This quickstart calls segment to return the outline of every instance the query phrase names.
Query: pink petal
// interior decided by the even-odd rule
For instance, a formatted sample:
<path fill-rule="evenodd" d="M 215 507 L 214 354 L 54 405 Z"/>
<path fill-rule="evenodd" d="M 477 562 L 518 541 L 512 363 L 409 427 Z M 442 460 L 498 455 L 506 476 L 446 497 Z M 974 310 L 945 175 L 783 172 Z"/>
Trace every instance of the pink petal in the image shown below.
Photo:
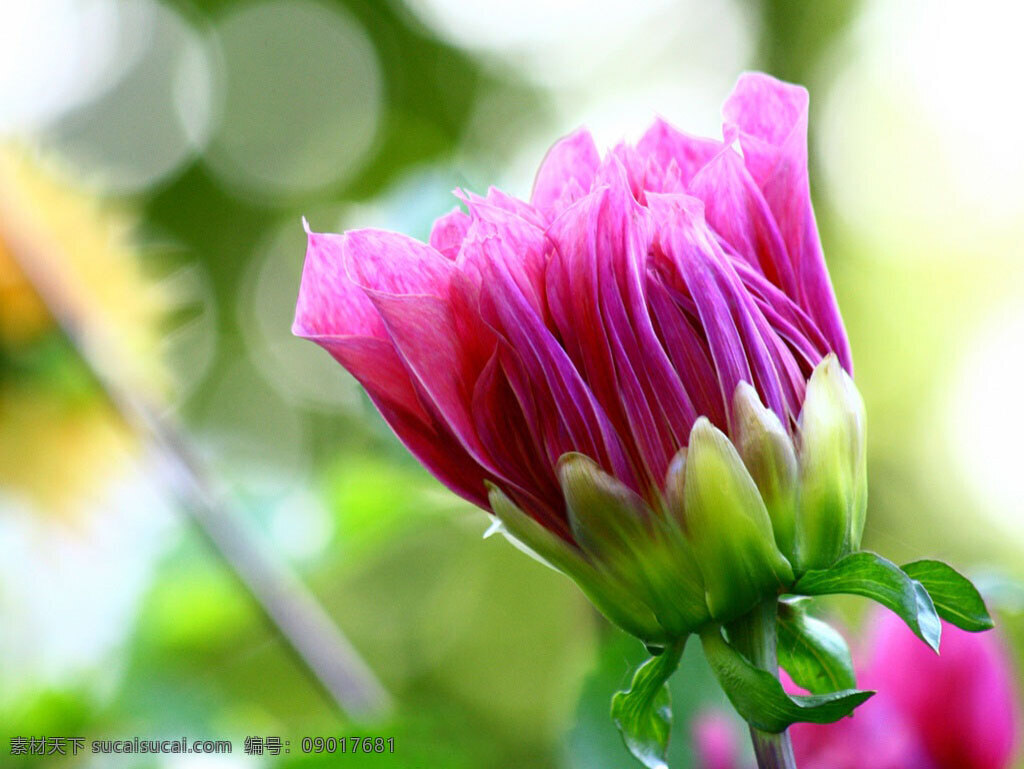
<path fill-rule="evenodd" d="M 651 486 L 659 488 L 673 454 L 684 445 L 697 414 L 658 339 L 647 309 L 645 290 L 646 261 L 651 237 L 649 215 L 636 204 L 626 184 L 625 169 L 619 164 L 620 177 L 609 186 L 598 189 L 562 214 L 548 231 L 558 248 L 548 268 L 549 301 L 554 319 L 576 365 L 624 438 L 638 467 L 643 469 Z"/>
<path fill-rule="evenodd" d="M 459 268 L 478 279 L 487 261 L 497 259 L 502 260 L 510 275 L 536 312 L 542 316 L 546 315 L 544 293 L 544 276 L 548 252 L 551 246 L 542 229 L 526 219 L 480 198 L 470 198 L 468 203 L 473 223 L 459 264 Z"/>
<path fill-rule="evenodd" d="M 343 255 L 344 235 L 315 233 L 307 231 L 307 249 L 292 332 L 298 336 L 308 338 L 323 335 L 353 335 L 386 338 L 386 332 L 378 313 L 364 293 L 349 279 L 345 269 Z"/>
<path fill-rule="evenodd" d="M 770 210 L 761 192 L 743 165 L 743 161 L 731 147 L 725 147 L 693 176 L 688 192 L 704 202 L 706 220 L 732 247 L 737 253 L 790 296 L 798 296 L 796 281 L 785 244 Z"/>
<path fill-rule="evenodd" d="M 533 413 L 534 424 L 540 429 L 551 466 L 565 452 L 578 451 L 591 457 L 609 472 L 635 486 L 633 475 L 618 437 L 604 412 L 545 322 L 544 317 L 530 296 L 532 284 L 526 284 L 516 273 L 517 256 L 510 242 L 502 238 L 486 237 L 481 244 L 479 264 L 482 279 L 480 297 L 482 315 L 499 335 L 503 365 L 511 385 L 525 413 Z"/>
<path fill-rule="evenodd" d="M 590 190 L 595 173 L 600 163 L 600 156 L 592 137 L 586 129 L 580 129 L 559 141 L 549 150 L 538 171 L 533 188 L 531 204 L 551 219 L 575 200 L 565 198 L 564 193 L 573 180 L 576 184 L 576 189 L 583 193 Z"/>
<path fill-rule="evenodd" d="M 644 184 L 645 190 L 661 193 L 682 193 L 694 175 L 722 149 L 722 143 L 716 140 L 693 136 L 678 130 L 662 119 L 658 117 L 637 144 L 637 153 L 647 161 L 648 168 Z"/>
<path fill-rule="evenodd" d="M 772 350 L 765 340 L 772 333 L 745 291 L 728 258 L 721 249 L 703 219 L 702 203 L 694 198 L 678 195 L 650 194 L 646 198 L 655 217 L 664 274 L 679 284 L 671 287 L 685 290 L 695 301 L 717 371 L 723 403 L 731 403 L 733 394 L 740 381 L 748 381 L 756 387 L 767 405 L 785 421 L 789 410 L 772 356 Z"/>
<path fill-rule="evenodd" d="M 735 720 L 724 714 L 710 711 L 698 715 L 691 724 L 692 739 L 699 769 L 741 769 L 743 765 L 740 758 L 741 752 L 739 747 L 746 738 L 745 730 L 736 729 Z"/>
<path fill-rule="evenodd" d="M 756 303 L 777 333 L 788 342 L 803 363 L 806 370 L 804 379 L 808 378 L 811 371 L 827 353 L 830 347 L 821 332 L 803 309 L 759 272 L 751 268 L 737 257 L 733 262 L 735 269 Z"/>
<path fill-rule="evenodd" d="M 493 186 L 488 189 L 488 194 L 484 200 L 492 205 L 505 210 L 534 225 L 542 228 L 546 226 L 546 218 L 538 209 L 531 204 L 512 196 Z"/>
<path fill-rule="evenodd" d="M 459 332 L 472 327 L 473 317 L 457 319 L 451 301 L 453 281 L 457 274 L 456 266 L 432 248 L 406 236 L 374 230 L 348 232 L 345 237 L 345 260 L 350 277 L 366 294 L 378 311 L 402 360 L 415 379 L 418 390 L 426 394 L 433 407 L 478 463 L 489 468 L 491 463 L 476 434 L 470 407 L 474 384 L 496 342 Z M 476 323 L 481 335 L 487 334 L 484 325 Z"/>
<path fill-rule="evenodd" d="M 805 723 L 794 724 L 790 729 L 797 766 L 801 769 L 889 769 L 941 769 L 928 756 L 915 732 L 898 711 L 875 695 L 871 700 L 859 707 L 853 715 L 831 724 L 820 725 Z M 794 693 L 801 692 L 796 686 L 787 685 L 787 689 Z"/>
<path fill-rule="evenodd" d="M 741 77 L 724 107 L 727 131 L 738 131 L 746 166 L 761 189 L 778 225 L 792 262 L 800 292 L 798 300 L 820 327 L 845 368 L 852 370 L 850 350 L 823 256 L 810 197 L 807 161 L 807 128 L 809 99 L 806 89 L 785 83 L 763 74 L 747 73 Z"/>
<path fill-rule="evenodd" d="M 694 404 L 698 414 L 706 417 L 722 430 L 728 428 L 725 408 L 710 351 L 698 332 L 699 324 L 695 307 L 691 313 L 684 309 L 682 304 L 657 274 L 648 273 L 647 294 L 657 331 L 676 373 Z"/>
<path fill-rule="evenodd" d="M 486 508 L 485 471 L 464 450 L 451 432 L 424 404 L 413 380 L 387 334 L 385 326 L 369 298 L 348 277 L 343 268 L 344 236 L 310 232 L 293 333 L 319 343 L 361 383 L 380 412 L 399 438 L 420 461 L 453 492 Z"/>
<path fill-rule="evenodd" d="M 554 465 L 546 460 L 544 447 L 537 442 L 541 433 L 533 428 L 531 419 L 525 414 L 502 368 L 500 355 L 497 351 L 488 362 L 477 381 L 473 396 L 473 413 L 480 439 L 494 460 L 501 475 L 515 486 L 508 491 L 524 509 L 530 510 L 530 515 L 571 542 L 571 533 L 565 516 L 563 499 L 554 470 Z"/>
<path fill-rule="evenodd" d="M 624 143 L 619 143 L 607 154 L 597 175 L 599 179 L 604 179 L 602 183 L 617 182 L 621 176 L 625 181 L 634 199 L 642 203 L 644 199 L 644 184 L 648 167 L 647 159 L 635 148 Z"/>
<path fill-rule="evenodd" d="M 468 215 L 456 207 L 453 211 L 435 220 L 429 238 L 429 245 L 447 258 L 454 261 L 470 224 L 470 219 Z"/>
<path fill-rule="evenodd" d="M 456 494 L 481 507 L 488 509 L 487 495 L 484 480 L 496 480 L 466 450 L 444 422 L 425 409 L 407 370 L 389 341 L 362 337 L 325 337 L 316 340 L 360 382 L 385 420 L 403 444 L 435 477 Z"/>
<path fill-rule="evenodd" d="M 405 235 L 377 229 L 363 229 L 346 232 L 343 237 L 344 268 L 352 282 L 366 291 L 397 296 L 418 295 L 441 297 L 446 295 L 452 277 L 456 271 L 454 265 L 433 248 Z"/>

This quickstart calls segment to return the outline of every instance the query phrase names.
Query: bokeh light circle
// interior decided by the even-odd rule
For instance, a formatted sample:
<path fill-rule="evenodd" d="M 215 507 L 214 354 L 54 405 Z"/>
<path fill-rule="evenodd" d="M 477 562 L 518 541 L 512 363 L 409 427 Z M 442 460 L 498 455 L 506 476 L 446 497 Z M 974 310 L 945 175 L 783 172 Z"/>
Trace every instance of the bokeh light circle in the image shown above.
<path fill-rule="evenodd" d="M 91 100 L 64 115 L 49 127 L 46 141 L 77 165 L 82 172 L 111 193 L 133 193 L 149 189 L 171 176 L 193 158 L 207 138 L 214 110 L 214 59 L 206 39 L 177 10 L 154 0 L 123 0 L 116 5 L 111 53 L 120 70 L 109 86 Z"/>
<path fill-rule="evenodd" d="M 674 73 L 675 81 L 687 80 L 725 62 L 734 77 L 736 68 L 744 66 L 749 49 L 750 28 L 742 6 L 732 0 L 638 0 L 626 4 L 617 0 L 522 0 L 512 3 L 501 0 L 479 0 L 471 4 L 455 0 L 410 0 L 410 8 L 433 30 L 456 45 L 501 57 L 542 85 L 554 87 L 570 86 L 585 91 L 603 92 L 606 100 L 628 81 L 633 88 L 644 88 L 667 73 L 672 63 L 679 64 Z"/>
<path fill-rule="evenodd" d="M 19 133 L 37 130 L 65 111 L 87 100 L 110 85 L 110 79 L 123 64 L 117 55 L 118 11 L 116 0 L 34 0 L 30 2 L 9 2 L 0 4 L 0 27 L 4 32 L 0 53 L 0 71 L 6 74 L 0 78 L 0 133 Z"/>
<path fill-rule="evenodd" d="M 317 190 L 348 178 L 365 158 L 374 143 L 381 109 L 382 90 L 380 70 L 374 47 L 359 24 L 340 9 L 302 0 L 291 2 L 272 0 L 240 7 L 225 14 L 216 26 L 224 68 L 225 88 L 219 124 L 205 158 L 217 177 L 243 196 L 258 199 L 286 197 Z"/>
<path fill-rule="evenodd" d="M 989 517 L 999 530 L 1013 536 L 1017 542 L 1024 541 L 1024 486 L 1020 479 L 1020 437 L 1024 432 L 1024 410 L 1021 406 L 1020 384 L 1024 375 L 1024 295 L 996 312 L 977 333 L 959 364 L 943 409 L 946 419 L 947 463 L 961 479 L 977 503 L 978 509 Z"/>
<path fill-rule="evenodd" d="M 280 499 L 308 480 L 311 470 L 311 450 L 306 426 L 300 414 L 266 385 L 246 358 L 233 359 L 213 381 L 210 393 L 204 402 L 197 422 L 201 452 L 215 476 L 223 480 L 227 489 L 255 503 Z"/>
<path fill-rule="evenodd" d="M 1024 150 L 1018 142 L 1002 140 L 1001 133 L 1024 120 L 1024 102 L 1016 96 L 1020 89 L 1019 31 L 1024 18 L 1024 6 L 989 0 L 969 4 L 939 0 L 921 14 L 917 5 L 875 1 L 868 3 L 853 33 L 852 55 L 831 88 L 818 121 L 818 102 L 812 102 L 812 125 L 821 125 L 821 157 L 838 214 L 884 252 L 900 259 L 961 258 L 964 251 L 993 250 L 1019 241 L 1021 216 L 1024 211 Z"/>
<path fill-rule="evenodd" d="M 320 497 L 307 489 L 298 489 L 278 501 L 271 513 L 269 521 L 269 536 L 283 554 L 291 560 L 300 562 L 313 560 L 321 555 L 331 541 L 335 527 L 334 520 Z"/>

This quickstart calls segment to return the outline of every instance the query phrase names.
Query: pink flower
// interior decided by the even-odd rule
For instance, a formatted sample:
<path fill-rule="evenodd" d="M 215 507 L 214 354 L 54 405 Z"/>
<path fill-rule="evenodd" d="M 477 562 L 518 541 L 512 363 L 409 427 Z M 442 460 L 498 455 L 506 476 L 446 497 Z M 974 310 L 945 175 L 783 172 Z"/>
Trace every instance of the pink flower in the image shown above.
<path fill-rule="evenodd" d="M 709 711 L 698 716 L 691 724 L 692 741 L 697 748 L 701 769 L 736 769 L 740 764 L 740 751 L 733 718 L 719 712 Z"/>
<path fill-rule="evenodd" d="M 790 729 L 797 765 L 802 769 L 859 769 L 867 765 L 877 769 L 944 769 L 941 765 L 935 763 L 923 745 L 920 735 L 906 713 L 892 702 L 888 690 L 882 690 L 861 707 L 851 716 L 824 726 L 801 723 L 795 724 Z M 801 691 L 784 676 L 787 690 L 795 692 Z M 934 652 L 924 649 L 934 657 Z"/>
<path fill-rule="evenodd" d="M 877 690 L 877 694 L 850 717 L 829 725 L 799 723 L 790 728 L 797 765 L 803 769 L 859 769 L 866 766 L 879 769 L 1007 769 L 1013 762 L 1019 722 L 1015 673 L 1006 649 L 997 633 L 970 634 L 943 621 L 941 657 L 931 652 L 895 615 L 878 609 L 871 617 L 866 666 L 858 674 L 858 685 Z M 709 739 L 706 729 L 694 729 L 695 742 L 703 769 L 736 769 L 740 763 L 722 764 L 722 734 Z M 799 690 L 786 679 L 787 690 Z"/>
<path fill-rule="evenodd" d="M 806 143 L 808 96 L 805 90 L 757 73 L 742 76 L 725 106 L 724 141 L 689 136 L 658 119 L 635 146 L 620 144 L 602 158 L 589 133 L 581 130 L 555 144 L 541 165 L 529 203 L 492 188 L 485 197 L 459 193 L 469 212 L 456 210 L 436 220 L 427 245 L 392 231 L 358 230 L 339 235 L 311 232 L 293 331 L 320 344 L 357 378 L 402 442 L 446 487 L 490 512 L 495 505 L 487 490 L 493 488 L 572 549 L 562 560 L 597 557 L 583 548 L 567 509 L 566 457 L 600 489 L 640 516 L 664 509 L 669 467 L 703 417 L 722 430 L 736 433 L 733 398 L 741 382 L 754 386 L 744 397 L 771 411 L 785 442 L 798 421 L 810 373 L 831 352 L 850 371 L 849 347 L 825 266 L 809 196 Z M 765 553 L 740 602 L 748 603 L 792 576 L 781 554 Z M 839 524 L 818 565 L 827 565 L 844 545 L 856 547 L 863 522 L 862 514 Z M 675 607 L 674 635 L 698 621 L 691 609 Z M 733 596 L 723 596 L 711 613 L 733 611 Z M 857 447 L 863 418 L 852 416 L 858 433 L 842 445 Z M 763 511 L 753 538 L 772 527 Z M 704 431 L 709 446 L 721 435 L 709 426 Z M 758 559 L 740 553 L 738 570 Z M 728 541 L 707 546 L 719 558 Z M 703 605 L 704 589 L 696 583 L 694 599 Z M 736 499 L 747 500 L 743 478 Z"/>
<path fill-rule="evenodd" d="M 862 679 L 864 686 L 880 691 L 875 699 L 883 699 L 903 716 L 938 769 L 999 769 L 1009 766 L 1013 756 L 1019 720 L 1015 674 L 1008 652 L 996 633 L 971 634 L 943 622 L 941 656 L 934 655 L 893 615 L 886 612 L 876 618 L 870 643 L 873 653 Z"/>
<path fill-rule="evenodd" d="M 498 484 L 547 526 L 569 537 L 553 467 L 565 452 L 583 452 L 638 492 L 661 485 L 670 460 L 700 414 L 726 428 L 729 402 L 739 381 L 751 382 L 780 419 L 796 418 L 809 372 L 831 350 L 850 368 L 849 349 L 823 261 L 808 192 L 806 150 L 807 93 L 761 74 L 743 76 L 725 106 L 727 138 L 738 137 L 744 155 L 722 141 L 692 137 L 658 119 L 634 148 L 621 144 L 602 159 L 589 133 L 582 130 L 556 143 L 542 163 L 529 204 L 492 189 L 486 197 L 464 196 L 469 212 L 454 211 L 436 221 L 428 245 L 389 231 L 357 230 L 342 235 L 311 233 L 293 332 L 321 344 L 362 383 L 392 428 L 415 455 L 450 489 L 487 509 L 486 479 Z"/>

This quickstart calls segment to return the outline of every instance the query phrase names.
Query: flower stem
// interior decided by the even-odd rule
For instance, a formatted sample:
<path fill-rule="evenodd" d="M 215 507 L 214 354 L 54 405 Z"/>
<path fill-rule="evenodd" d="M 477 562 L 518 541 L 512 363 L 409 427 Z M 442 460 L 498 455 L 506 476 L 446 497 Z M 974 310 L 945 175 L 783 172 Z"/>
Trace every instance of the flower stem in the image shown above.
<path fill-rule="evenodd" d="M 756 666 L 778 677 L 778 668 L 776 646 L 776 628 L 777 598 L 771 598 L 758 606 L 748 614 L 728 627 L 731 643 Z M 777 734 L 766 732 L 751 726 L 750 732 L 758 769 L 796 769 L 791 741 L 787 730 Z"/>

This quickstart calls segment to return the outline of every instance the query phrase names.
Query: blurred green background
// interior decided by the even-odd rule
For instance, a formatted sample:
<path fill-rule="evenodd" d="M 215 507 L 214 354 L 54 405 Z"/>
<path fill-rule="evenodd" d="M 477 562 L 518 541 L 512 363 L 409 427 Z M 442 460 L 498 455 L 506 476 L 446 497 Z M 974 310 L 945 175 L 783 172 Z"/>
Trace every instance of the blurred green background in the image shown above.
<path fill-rule="evenodd" d="M 600 620 L 569 581 L 522 556 L 500 538 L 481 540 L 487 517 L 448 494 L 409 458 L 350 378 L 321 351 L 289 334 L 304 251 L 303 214 L 319 231 L 376 225 L 425 237 L 434 218 L 454 206 L 453 187 L 483 192 L 490 183 L 526 197 L 534 169 L 553 138 L 586 123 L 604 146 L 638 135 L 656 113 L 693 132 L 718 133 L 720 105 L 740 71 L 756 67 L 811 89 L 812 183 L 825 249 L 855 352 L 857 379 L 869 409 L 871 502 L 865 543 L 898 561 L 934 555 L 984 578 L 1004 629 L 1024 655 L 1024 629 L 1012 580 L 1024 577 L 1020 435 L 1024 435 L 1020 388 L 1024 366 L 1024 152 L 1012 133 L 1021 124 L 1019 30 L 1024 13 L 999 3 L 909 5 L 849 0 L 805 4 L 781 0 L 499 1 L 285 1 L 41 0 L 0 5 L 0 134 L 16 157 L 40 157 L 98 220 L 110 216 L 142 266 L 116 261 L 75 286 L 82 308 L 139 337 L 130 355 L 172 419 L 180 420 L 250 530 L 306 583 L 396 700 L 393 717 L 358 726 L 341 715 L 163 483 L 144 441 L 127 436 L 58 329 L 32 315 L 0 251 L 0 517 L 0 735 L 233 739 L 233 756 L 18 758 L 0 744 L 1 765 L 175 767 L 328 766 L 597 768 L 629 763 L 607 716 L 608 702 L 644 651 Z M 698 710 L 722 705 L 699 654 L 689 653 L 673 682 L 676 706 L 672 767 L 691 766 L 686 720 Z M 394 755 L 303 757 L 302 736 L 393 735 Z M 8 184 L 0 203 L 37 208 L 41 230 L 64 228 L 65 209 L 27 184 Z M 250 759 L 239 753 L 246 735 L 290 739 L 291 754 Z M 58 236 L 71 244 L 88 240 L 86 216 Z M 855 623 L 859 604 L 839 607 Z"/>

